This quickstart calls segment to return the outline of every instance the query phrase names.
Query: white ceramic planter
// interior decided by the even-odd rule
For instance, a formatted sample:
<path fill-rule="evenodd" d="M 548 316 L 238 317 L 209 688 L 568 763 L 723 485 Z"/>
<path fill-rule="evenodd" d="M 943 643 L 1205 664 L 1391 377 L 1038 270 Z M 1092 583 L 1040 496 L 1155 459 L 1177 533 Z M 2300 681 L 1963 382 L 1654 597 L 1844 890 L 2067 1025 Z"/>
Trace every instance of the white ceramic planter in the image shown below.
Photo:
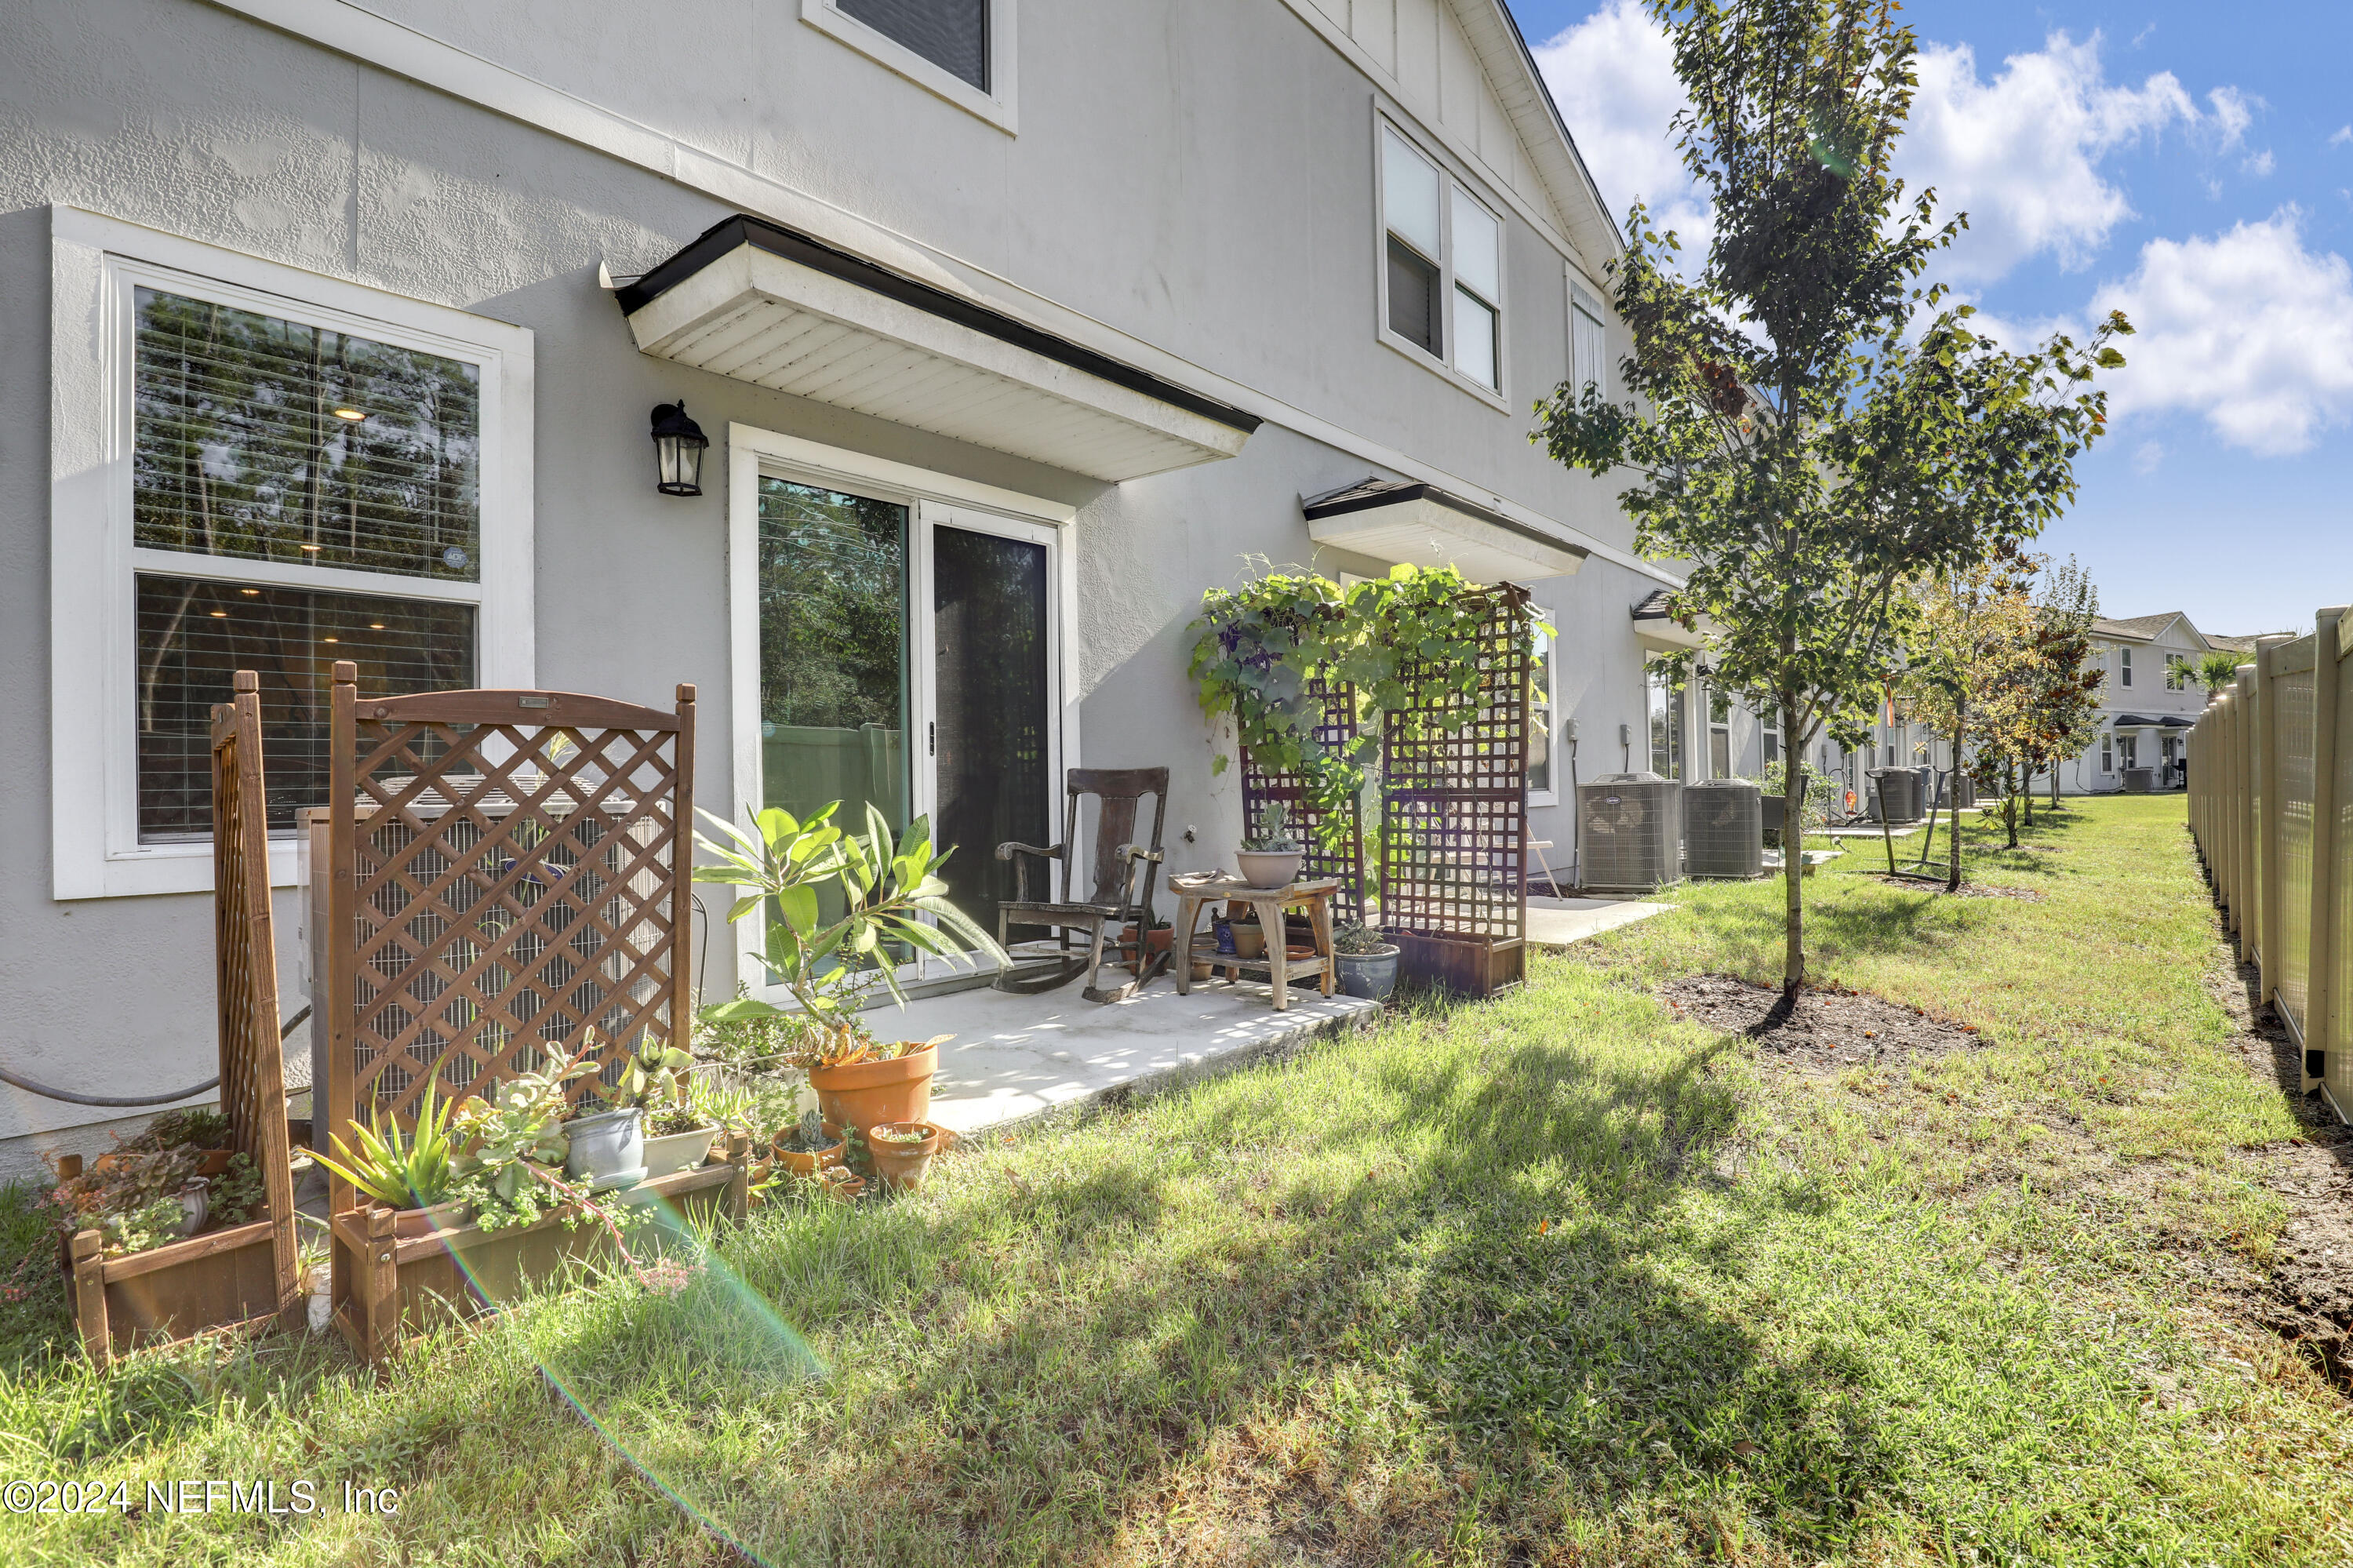
<path fill-rule="evenodd" d="M 673 1134 L 645 1138 L 643 1144 L 643 1160 L 646 1181 L 700 1167 L 707 1158 L 719 1130 L 714 1126 Z"/>
<path fill-rule="evenodd" d="M 632 1185 L 645 1179 L 645 1144 L 642 1108 L 631 1107 L 574 1118 L 563 1123 L 570 1142 L 565 1168 L 569 1175 L 586 1180 L 592 1191 Z"/>
<path fill-rule="evenodd" d="M 1261 852 L 1237 851 L 1237 861 L 1240 876 L 1251 888 L 1274 889 L 1286 886 L 1296 879 L 1304 858 L 1303 852 Z"/>

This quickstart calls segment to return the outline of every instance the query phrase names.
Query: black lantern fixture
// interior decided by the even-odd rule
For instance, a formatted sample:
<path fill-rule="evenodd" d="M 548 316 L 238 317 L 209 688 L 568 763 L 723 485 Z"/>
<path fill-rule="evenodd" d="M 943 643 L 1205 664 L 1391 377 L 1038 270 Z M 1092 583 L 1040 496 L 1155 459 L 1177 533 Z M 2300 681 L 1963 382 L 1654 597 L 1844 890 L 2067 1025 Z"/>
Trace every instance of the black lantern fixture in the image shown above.
<path fill-rule="evenodd" d="M 703 453 L 709 443 L 699 425 L 687 416 L 682 400 L 676 404 L 656 406 L 651 415 L 651 435 L 657 449 L 659 493 L 676 496 L 696 496 L 702 493 L 699 480 Z"/>

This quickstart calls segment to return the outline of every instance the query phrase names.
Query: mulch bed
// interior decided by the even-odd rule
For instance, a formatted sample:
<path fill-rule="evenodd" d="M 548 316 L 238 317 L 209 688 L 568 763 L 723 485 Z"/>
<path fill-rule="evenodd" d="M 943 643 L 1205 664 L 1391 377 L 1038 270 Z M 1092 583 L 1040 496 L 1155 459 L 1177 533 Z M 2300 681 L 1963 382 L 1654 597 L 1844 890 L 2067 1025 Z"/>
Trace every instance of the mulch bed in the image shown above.
<path fill-rule="evenodd" d="M 1662 989 L 1661 995 L 1676 1013 L 1725 1033 L 1740 1034 L 1757 1042 L 1761 1055 L 1805 1070 L 1827 1072 L 1972 1049 L 1982 1043 L 1976 1031 L 1860 991 L 1810 986 L 1800 991 L 1795 1008 L 1785 1014 L 1778 1009 L 1782 996 L 1778 987 L 1755 984 L 1733 977 L 1702 975 L 1677 980 Z"/>
<path fill-rule="evenodd" d="M 1981 885 L 1966 881 L 1950 895 L 1975 898 L 2005 898 L 2029 902 L 2042 902 L 2046 895 L 2036 889 Z M 1884 885 L 1910 891 L 1944 895 L 1947 892 L 1941 883 L 1905 877 L 1892 877 L 1883 874 L 1874 874 L 1873 879 Z"/>

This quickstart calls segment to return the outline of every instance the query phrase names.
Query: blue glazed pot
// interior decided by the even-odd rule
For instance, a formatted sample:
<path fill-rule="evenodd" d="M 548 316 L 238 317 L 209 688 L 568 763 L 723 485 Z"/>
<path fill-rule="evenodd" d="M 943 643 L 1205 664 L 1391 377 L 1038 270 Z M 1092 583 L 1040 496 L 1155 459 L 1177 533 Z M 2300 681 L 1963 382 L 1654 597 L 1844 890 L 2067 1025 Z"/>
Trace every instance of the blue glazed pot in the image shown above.
<path fill-rule="evenodd" d="M 1387 1000 L 1396 987 L 1402 949 L 1391 944 L 1382 952 L 1371 954 L 1336 954 L 1338 989 L 1346 995 L 1376 1001 Z"/>

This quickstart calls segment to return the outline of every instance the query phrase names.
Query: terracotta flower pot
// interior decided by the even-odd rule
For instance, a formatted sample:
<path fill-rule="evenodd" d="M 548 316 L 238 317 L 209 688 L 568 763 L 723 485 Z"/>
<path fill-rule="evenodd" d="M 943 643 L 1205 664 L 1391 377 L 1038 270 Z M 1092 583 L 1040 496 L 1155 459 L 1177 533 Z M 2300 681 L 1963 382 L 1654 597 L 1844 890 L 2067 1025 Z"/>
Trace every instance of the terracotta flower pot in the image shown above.
<path fill-rule="evenodd" d="M 196 1174 L 203 1177 L 219 1176 L 225 1172 L 230 1160 L 234 1156 L 235 1150 L 228 1149 L 203 1150 Z"/>
<path fill-rule="evenodd" d="M 842 1166 L 847 1157 L 847 1139 L 840 1139 L 829 1148 L 811 1152 L 799 1152 L 777 1148 L 773 1158 L 785 1169 L 801 1176 L 816 1175 L 820 1170 Z M 835 1129 L 828 1128 L 828 1135 L 834 1134 Z"/>
<path fill-rule="evenodd" d="M 1169 953 L 1173 946 L 1173 927 L 1166 926 L 1145 930 L 1142 960 L 1131 960 L 1128 965 L 1132 973 L 1141 973 L 1144 967 L 1156 957 Z M 1132 943 L 1137 939 L 1138 927 L 1131 923 L 1123 930 L 1123 941 Z"/>
<path fill-rule="evenodd" d="M 820 1183 L 827 1196 L 836 1202 L 847 1203 L 853 1202 L 866 1192 L 866 1179 L 855 1175 L 843 1167 L 828 1167 L 819 1173 Z"/>
<path fill-rule="evenodd" d="M 893 1191 L 912 1191 L 921 1186 L 943 1141 L 943 1129 L 925 1121 L 911 1120 L 902 1123 L 880 1123 L 868 1136 L 868 1153 L 877 1175 Z M 873 1135 L 881 1130 L 920 1131 L 925 1134 L 920 1141 L 902 1142 Z"/>
<path fill-rule="evenodd" d="M 1235 924 L 1229 927 L 1233 936 L 1235 955 L 1243 960 L 1255 961 L 1263 959 L 1265 953 L 1265 932 L 1256 924 Z"/>
<path fill-rule="evenodd" d="M 812 1068 L 807 1077 L 818 1097 L 821 1117 L 828 1122 L 865 1131 L 877 1124 L 921 1120 L 928 1115 L 931 1082 L 937 1065 L 937 1047 L 928 1045 L 912 1054 L 889 1061 L 859 1063 L 845 1066 Z"/>

